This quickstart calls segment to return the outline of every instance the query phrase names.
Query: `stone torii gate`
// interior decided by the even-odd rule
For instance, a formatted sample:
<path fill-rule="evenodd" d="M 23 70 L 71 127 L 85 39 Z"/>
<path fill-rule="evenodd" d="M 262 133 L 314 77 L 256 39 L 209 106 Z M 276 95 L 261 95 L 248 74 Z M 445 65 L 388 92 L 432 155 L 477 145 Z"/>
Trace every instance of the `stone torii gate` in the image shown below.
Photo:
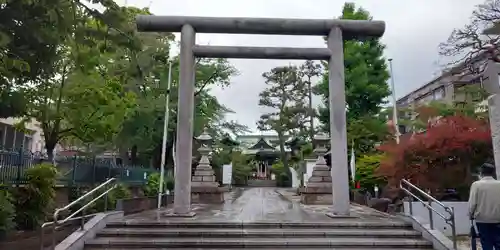
<path fill-rule="evenodd" d="M 181 32 L 180 61 L 177 128 L 177 145 L 175 183 L 174 214 L 180 216 L 193 216 L 191 209 L 191 169 L 194 107 L 195 79 L 195 57 L 210 58 L 282 59 L 329 60 L 329 96 L 330 118 L 330 138 L 331 150 L 333 209 L 332 214 L 341 215 L 349 215 L 350 208 L 346 128 L 346 105 L 345 94 L 343 40 L 348 39 L 355 39 L 365 37 L 381 37 L 385 30 L 385 22 L 379 21 L 320 19 L 288 19 L 266 18 L 231 18 L 139 15 L 136 20 L 138 30 L 145 32 Z M 195 45 L 195 33 L 257 34 L 272 35 L 300 35 L 327 36 L 327 48 L 296 48 L 213 46 Z"/>

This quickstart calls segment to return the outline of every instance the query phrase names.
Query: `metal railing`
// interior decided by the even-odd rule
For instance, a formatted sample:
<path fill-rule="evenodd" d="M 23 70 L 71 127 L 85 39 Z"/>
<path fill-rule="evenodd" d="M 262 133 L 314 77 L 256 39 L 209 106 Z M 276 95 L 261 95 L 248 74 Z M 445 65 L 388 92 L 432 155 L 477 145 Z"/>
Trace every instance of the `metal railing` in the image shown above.
<path fill-rule="evenodd" d="M 94 216 L 95 214 L 85 215 L 85 209 L 92 205 L 97 201 L 102 198 L 104 198 L 104 211 L 108 211 L 108 193 L 117 187 L 117 178 L 111 178 L 106 181 L 83 195 L 77 199 L 73 201 L 64 207 L 56 209 L 53 215 L 53 221 L 42 224 L 40 231 L 40 249 L 43 250 L 44 248 L 44 232 L 46 227 L 51 227 L 52 236 L 51 249 L 55 249 L 56 233 L 57 229 L 62 227 L 69 222 L 72 222 L 76 220 L 81 220 L 80 229 L 84 231 L 85 220 Z M 85 203 L 79 208 L 74 211 L 69 210 L 73 207 L 79 205 L 86 199 L 101 190 L 105 190 L 96 197 L 89 201 Z M 68 216 L 63 219 L 58 218 L 62 212 L 73 212 Z"/>
<path fill-rule="evenodd" d="M 409 212 L 413 217 L 413 206 L 412 202 L 414 198 L 424 205 L 428 209 L 429 215 L 429 222 L 431 230 L 435 229 L 434 228 L 434 224 L 433 213 L 437 214 L 440 217 L 451 227 L 452 234 L 453 248 L 457 250 L 457 237 L 456 232 L 455 217 L 454 208 L 445 205 L 432 196 L 426 192 L 422 190 L 408 181 L 404 179 L 400 181 L 400 189 L 404 191 L 408 195 L 411 197 L 409 201 Z M 437 211 L 432 205 L 433 203 L 438 205 L 443 208 L 447 215 L 445 215 Z M 426 198 L 427 202 L 421 199 L 422 196 Z M 414 192 L 411 191 L 414 190 Z"/>
<path fill-rule="evenodd" d="M 55 159 L 57 170 L 62 174 L 58 176 L 57 184 L 60 185 L 92 186 L 103 182 L 109 178 L 115 177 L 120 179 L 120 182 L 126 183 L 130 185 L 142 185 L 146 183 L 148 176 L 154 173 L 159 173 L 158 169 L 136 165 L 118 165 L 115 158 L 104 158 L 93 156 L 73 156 L 71 157 L 58 157 Z M 46 161 L 47 160 L 38 154 L 20 149 L 20 150 L 9 151 L 0 149 L 0 183 L 7 185 L 22 185 L 28 183 L 27 171 L 35 165 Z"/>

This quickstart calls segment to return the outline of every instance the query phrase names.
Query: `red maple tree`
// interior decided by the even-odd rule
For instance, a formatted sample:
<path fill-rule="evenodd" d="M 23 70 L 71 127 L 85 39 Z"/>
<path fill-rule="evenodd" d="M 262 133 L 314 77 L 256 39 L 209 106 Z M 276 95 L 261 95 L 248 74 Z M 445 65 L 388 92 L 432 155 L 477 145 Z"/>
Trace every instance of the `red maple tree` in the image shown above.
<path fill-rule="evenodd" d="M 386 157 L 381 163 L 376 173 L 386 178 L 389 186 L 398 186 L 401 179 L 406 179 L 432 193 L 447 188 L 463 188 L 467 189 L 474 179 L 473 174 L 476 167 L 485 161 L 492 159 L 491 135 L 488 124 L 484 121 L 464 116 L 456 115 L 435 120 L 428 126 L 425 132 L 418 133 L 408 138 L 402 139 L 399 145 L 391 141 L 380 146 L 379 150 L 385 152 Z"/>

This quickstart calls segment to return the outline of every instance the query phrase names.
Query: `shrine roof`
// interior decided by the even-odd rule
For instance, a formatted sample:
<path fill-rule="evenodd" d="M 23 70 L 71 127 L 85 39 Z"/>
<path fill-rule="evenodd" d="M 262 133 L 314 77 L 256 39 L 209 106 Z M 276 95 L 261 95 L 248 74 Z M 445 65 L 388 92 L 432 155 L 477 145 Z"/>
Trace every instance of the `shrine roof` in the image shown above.
<path fill-rule="evenodd" d="M 256 149 L 269 149 L 273 150 L 276 148 L 274 147 L 262 137 L 254 144 L 254 145 L 248 148 L 249 150 Z"/>

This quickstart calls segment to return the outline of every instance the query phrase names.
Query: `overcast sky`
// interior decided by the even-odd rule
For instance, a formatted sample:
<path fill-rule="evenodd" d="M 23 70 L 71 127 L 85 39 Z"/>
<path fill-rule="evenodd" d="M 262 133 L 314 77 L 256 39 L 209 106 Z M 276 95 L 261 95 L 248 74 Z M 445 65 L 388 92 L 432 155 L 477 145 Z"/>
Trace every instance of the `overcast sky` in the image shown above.
<path fill-rule="evenodd" d="M 351 0 L 353 2 L 369 11 L 376 20 L 386 21 L 386 32 L 381 41 L 387 46 L 385 53 L 386 58 L 393 58 L 394 77 L 396 84 L 396 95 L 400 97 L 431 80 L 440 70 L 440 62 L 444 61 L 439 57 L 437 47 L 439 43 L 445 41 L 452 30 L 467 23 L 475 6 L 485 0 Z M 344 1 L 334 0 L 253 0 L 249 1 L 231 0 L 116 0 L 129 6 L 148 7 L 156 15 L 218 16 L 223 17 L 265 17 L 326 19 L 340 16 Z M 301 63 L 301 61 L 273 60 L 230 60 L 241 73 L 232 79 L 231 87 L 224 89 L 213 88 L 213 92 L 222 103 L 237 112 L 227 118 L 249 126 L 255 130 L 255 123 L 264 110 L 258 107 L 258 94 L 265 86 L 261 74 L 276 66 Z M 325 47 L 322 37 L 274 36 L 208 34 L 197 34 L 197 44 L 251 46 L 315 47 Z"/>

